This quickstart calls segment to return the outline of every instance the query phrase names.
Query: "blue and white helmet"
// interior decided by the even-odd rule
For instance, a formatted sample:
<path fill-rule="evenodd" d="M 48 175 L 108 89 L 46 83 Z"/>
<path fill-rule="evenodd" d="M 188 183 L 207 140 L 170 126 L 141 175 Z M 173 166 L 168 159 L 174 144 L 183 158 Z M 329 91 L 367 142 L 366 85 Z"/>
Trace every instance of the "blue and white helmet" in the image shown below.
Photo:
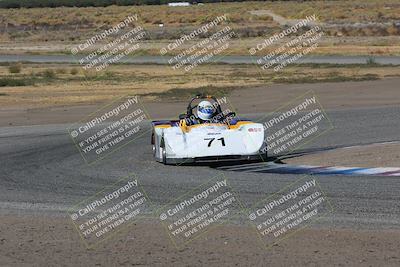
<path fill-rule="evenodd" d="M 202 101 L 198 104 L 197 113 L 199 118 L 206 121 L 211 120 L 215 112 L 215 109 L 213 105 L 208 101 Z"/>

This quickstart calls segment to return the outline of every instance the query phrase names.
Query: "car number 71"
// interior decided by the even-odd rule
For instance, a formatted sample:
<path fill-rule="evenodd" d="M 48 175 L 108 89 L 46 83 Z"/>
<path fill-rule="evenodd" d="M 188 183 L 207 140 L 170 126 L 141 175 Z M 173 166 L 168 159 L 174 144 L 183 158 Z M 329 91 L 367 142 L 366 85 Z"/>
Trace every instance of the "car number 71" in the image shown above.
<path fill-rule="evenodd" d="M 208 147 L 211 147 L 211 145 L 216 138 L 206 138 L 203 140 L 209 140 L 208 145 Z M 217 140 L 221 141 L 222 146 L 225 146 L 225 142 L 224 137 L 220 137 L 222 138 L 218 138 Z"/>

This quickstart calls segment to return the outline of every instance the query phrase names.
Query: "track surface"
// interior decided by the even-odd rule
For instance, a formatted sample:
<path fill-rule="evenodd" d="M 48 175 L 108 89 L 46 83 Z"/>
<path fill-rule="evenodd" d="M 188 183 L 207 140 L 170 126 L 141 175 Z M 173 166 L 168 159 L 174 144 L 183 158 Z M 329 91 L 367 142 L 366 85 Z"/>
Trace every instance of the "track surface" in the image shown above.
<path fill-rule="evenodd" d="M 83 161 L 67 133 L 68 124 L 13 127 L 0 127 L 0 214 L 28 214 L 65 215 L 66 210 L 75 204 L 93 195 L 119 178 L 133 172 L 137 174 L 142 185 L 156 208 L 162 206 L 222 172 L 229 178 L 232 185 L 246 207 L 250 207 L 257 201 L 279 190 L 301 177 L 299 175 L 264 173 L 244 173 L 220 171 L 206 166 L 164 166 L 153 161 L 148 134 L 96 164 L 88 166 Z M 352 176 L 343 176 L 325 175 L 317 176 L 322 188 L 330 199 L 336 210 L 314 226 L 360 229 L 400 229 L 400 182 L 398 177 Z M 322 136 L 305 150 L 311 151 L 329 147 L 365 144 L 376 142 L 399 140 L 399 129 L 400 109 L 396 107 L 383 107 L 370 109 L 356 109 L 340 111 L 327 111 L 336 128 Z M 150 217 L 153 210 L 149 210 Z M 236 223 L 243 223 L 239 219 Z"/>

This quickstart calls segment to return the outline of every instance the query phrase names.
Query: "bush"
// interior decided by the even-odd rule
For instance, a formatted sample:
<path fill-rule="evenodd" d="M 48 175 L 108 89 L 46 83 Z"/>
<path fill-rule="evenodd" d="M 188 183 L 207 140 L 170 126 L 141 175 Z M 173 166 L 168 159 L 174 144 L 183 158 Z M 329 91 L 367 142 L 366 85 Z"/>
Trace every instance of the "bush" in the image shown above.
<path fill-rule="evenodd" d="M 75 75 L 79 73 L 77 72 L 79 72 L 77 68 L 72 68 L 70 72 L 71 75 Z"/>
<path fill-rule="evenodd" d="M 9 68 L 9 72 L 12 73 L 20 73 L 22 69 L 22 65 L 20 64 L 12 64 L 14 65 L 10 65 Z"/>
<path fill-rule="evenodd" d="M 104 79 L 112 79 L 116 78 L 116 74 L 113 72 L 108 70 L 104 72 L 102 76 L 103 76 Z"/>
<path fill-rule="evenodd" d="M 67 72 L 67 70 L 63 68 L 58 68 L 56 71 L 57 73 L 62 74 L 66 74 Z"/>
<path fill-rule="evenodd" d="M 13 86 L 24 86 L 33 85 L 34 83 L 35 82 L 31 79 L 25 79 L 27 78 L 21 79 L 4 78 L 0 78 L 0 87 Z"/>
<path fill-rule="evenodd" d="M 52 79 L 56 77 L 56 72 L 55 74 L 54 70 L 50 69 L 46 69 L 43 73 L 43 75 L 45 78 Z"/>

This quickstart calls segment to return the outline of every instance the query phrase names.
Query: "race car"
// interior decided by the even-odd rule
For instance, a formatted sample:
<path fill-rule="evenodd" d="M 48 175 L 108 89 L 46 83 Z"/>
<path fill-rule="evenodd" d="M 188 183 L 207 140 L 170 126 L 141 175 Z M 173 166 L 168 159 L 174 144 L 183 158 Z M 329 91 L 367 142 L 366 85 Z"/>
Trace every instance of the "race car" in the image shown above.
<path fill-rule="evenodd" d="M 212 96 L 199 94 L 192 98 L 187 107 L 186 113 L 179 115 L 179 120 L 170 120 L 152 121 L 152 135 L 151 142 L 153 149 L 153 154 L 156 161 L 166 164 L 182 164 L 200 162 L 255 160 L 265 159 L 266 157 L 264 141 L 264 128 L 262 124 L 253 122 L 249 120 L 237 118 L 236 114 L 229 109 L 223 110 L 218 99 Z"/>

